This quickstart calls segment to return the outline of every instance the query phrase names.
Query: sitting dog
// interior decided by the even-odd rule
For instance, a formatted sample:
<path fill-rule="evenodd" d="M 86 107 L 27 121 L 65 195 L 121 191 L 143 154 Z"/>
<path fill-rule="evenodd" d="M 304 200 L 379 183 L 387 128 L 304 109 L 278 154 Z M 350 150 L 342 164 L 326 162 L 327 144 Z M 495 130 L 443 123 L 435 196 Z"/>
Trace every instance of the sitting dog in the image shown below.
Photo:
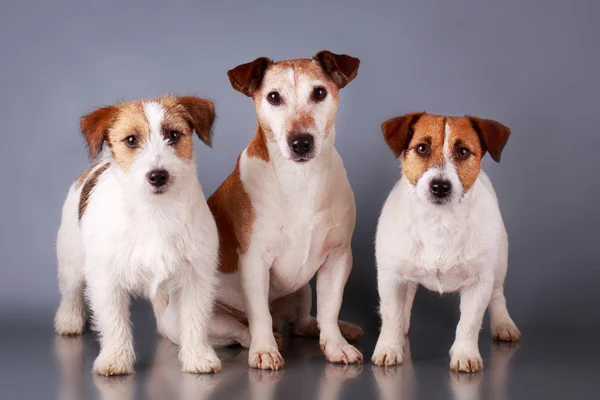
<path fill-rule="evenodd" d="M 277 345 L 282 343 L 280 335 L 274 334 L 285 323 L 291 323 L 290 334 L 320 337 L 320 344 L 328 361 L 344 363 L 362 362 L 362 354 L 346 340 L 356 340 L 363 332 L 358 326 L 338 321 L 344 288 L 352 266 L 351 239 L 355 224 L 355 202 L 342 161 L 334 147 L 335 129 L 334 125 L 338 101 L 338 92 L 357 76 L 359 59 L 322 50 L 312 59 L 300 59 L 276 62 L 264 57 L 232 69 L 228 73 L 233 88 L 254 99 L 258 120 L 258 127 L 255 135 L 238 159 L 234 171 L 208 200 L 219 230 L 220 246 L 219 287 L 215 312 L 210 329 L 211 342 L 216 345 L 230 345 L 236 343 L 249 348 L 249 365 L 254 368 L 278 370 L 285 364 Z M 317 318 L 310 316 L 312 297 L 309 281 L 317 274 Z"/>
<path fill-rule="evenodd" d="M 107 375 L 133 374 L 134 352 L 129 315 L 130 295 L 142 295 L 152 300 L 159 332 L 163 331 L 162 317 L 168 303 L 178 307 L 183 316 L 179 327 L 181 347 L 179 354 L 183 371 L 197 373 L 218 372 L 222 365 L 208 341 L 207 328 L 213 306 L 215 274 L 218 263 L 218 232 L 197 177 L 193 146 L 194 130 L 203 142 L 210 146 L 212 125 L 215 117 L 213 104 L 207 100 L 195 97 L 163 97 L 153 100 L 118 104 L 99 109 L 81 119 L 81 129 L 92 159 L 97 158 L 105 141 L 109 148 L 100 161 L 72 184 L 63 208 L 62 220 L 57 240 L 58 273 L 61 301 L 55 319 L 55 331 L 62 335 L 81 334 L 85 323 L 84 288 L 86 288 L 95 327 L 99 333 L 101 348 L 93 367 L 96 374 Z"/>
<path fill-rule="evenodd" d="M 485 310 L 489 306 L 493 339 L 505 341 L 518 341 L 520 333 L 507 311 L 503 287 L 507 270 L 508 250 L 508 238 L 499 209 L 496 195 L 488 176 L 480 170 L 482 157 L 488 152 L 499 163 L 501 152 L 509 138 L 510 130 L 498 122 L 474 117 L 449 117 L 419 113 L 413 113 L 386 121 L 382 127 L 385 140 L 396 156 L 401 158 L 403 176 L 391 192 L 384 206 L 379 220 L 376 239 L 376 252 L 382 328 L 372 359 L 377 366 L 389 366 L 402 363 L 402 351 L 409 325 L 412 304 L 418 283 L 439 293 L 459 291 L 461 317 L 457 327 L 455 341 L 450 351 L 451 359 L 450 368 L 457 371 L 475 372 L 484 368 L 478 347 L 478 338 Z"/>

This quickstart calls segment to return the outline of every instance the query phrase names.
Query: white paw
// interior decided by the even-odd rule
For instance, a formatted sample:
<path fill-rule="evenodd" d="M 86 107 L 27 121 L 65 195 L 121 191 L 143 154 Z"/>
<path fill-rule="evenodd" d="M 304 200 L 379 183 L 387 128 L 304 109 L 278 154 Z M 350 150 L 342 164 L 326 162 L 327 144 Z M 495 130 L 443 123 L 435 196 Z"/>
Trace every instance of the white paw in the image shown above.
<path fill-rule="evenodd" d="M 507 323 L 496 324 L 492 326 L 492 336 L 494 340 L 508 342 L 515 342 L 520 340 L 521 334 L 519 330 L 514 323 L 511 321 Z"/>
<path fill-rule="evenodd" d="M 201 374 L 216 373 L 221 371 L 222 365 L 220 360 L 212 348 L 208 347 L 202 351 L 185 351 L 181 350 L 179 355 L 182 366 L 182 372 L 187 373 Z"/>
<path fill-rule="evenodd" d="M 284 365 L 284 360 L 277 348 L 269 348 L 256 350 L 256 349 L 251 348 L 249 353 L 249 357 L 248 361 L 250 368 L 277 370 L 281 369 Z"/>
<path fill-rule="evenodd" d="M 93 370 L 96 374 L 104 376 L 124 375 L 133 374 L 134 355 L 128 351 L 101 351 L 93 365 Z"/>
<path fill-rule="evenodd" d="M 353 346 L 344 341 L 345 342 L 328 341 L 324 340 L 320 342 L 321 348 L 325 355 L 327 361 L 334 363 L 352 364 L 361 363 L 363 362 L 363 358 L 362 353 Z"/>
<path fill-rule="evenodd" d="M 469 372 L 469 373 L 481 371 L 483 368 L 483 361 L 478 350 L 458 349 L 454 350 L 454 345 L 450 352 L 451 357 L 450 368 L 451 370 L 459 372 Z"/>
<path fill-rule="evenodd" d="M 373 364 L 382 367 L 386 367 L 403 364 L 403 348 L 402 344 L 381 344 L 377 343 L 372 359 Z"/>
<path fill-rule="evenodd" d="M 78 335 L 82 334 L 85 324 L 85 320 L 84 315 L 82 312 L 64 308 L 60 307 L 57 312 L 55 316 L 54 322 L 55 332 L 61 335 Z"/>

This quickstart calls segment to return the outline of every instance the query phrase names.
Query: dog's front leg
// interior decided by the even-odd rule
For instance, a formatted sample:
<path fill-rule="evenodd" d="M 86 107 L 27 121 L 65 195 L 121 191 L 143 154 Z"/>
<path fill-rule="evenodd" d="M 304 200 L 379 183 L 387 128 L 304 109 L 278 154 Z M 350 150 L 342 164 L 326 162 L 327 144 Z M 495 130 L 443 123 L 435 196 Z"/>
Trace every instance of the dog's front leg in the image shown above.
<path fill-rule="evenodd" d="M 105 276 L 98 275 L 88 280 L 88 291 L 95 325 L 100 337 L 100 352 L 94 363 L 93 368 L 95 373 L 106 376 L 132 374 L 135 358 L 132 331 L 129 319 L 129 311 L 130 297 L 127 291 Z"/>
<path fill-rule="evenodd" d="M 408 308 L 412 306 L 412 298 L 407 299 L 409 286 L 414 284 L 401 280 L 393 268 L 384 268 L 379 261 L 378 270 L 378 288 L 380 299 L 380 312 L 382 320 L 382 325 L 381 330 L 372 358 L 373 363 L 378 366 L 391 366 L 403 363 L 403 350 L 405 342 L 405 335 L 407 320 L 407 301 L 409 302 Z"/>
<path fill-rule="evenodd" d="M 208 324 L 211 318 L 214 298 L 214 285 L 213 278 L 208 276 L 200 277 L 195 269 L 191 265 L 186 265 L 180 277 L 179 287 L 175 295 L 179 301 L 180 313 L 180 345 L 179 358 L 182 364 L 182 371 L 192 373 L 213 373 L 221 371 L 221 363 L 214 350 L 209 344 L 208 335 Z"/>
<path fill-rule="evenodd" d="M 338 322 L 338 318 L 342 302 L 344 289 L 352 267 L 352 255 L 350 246 L 338 253 L 331 254 L 319 270 L 317 276 L 317 319 L 320 330 L 320 345 L 328 361 L 347 364 L 362 363 L 363 355 L 342 336 Z"/>
<path fill-rule="evenodd" d="M 484 314 L 490 300 L 493 287 L 493 271 L 490 273 L 484 272 L 475 283 L 461 290 L 460 310 L 461 316 L 456 331 L 456 336 L 455 341 L 450 351 L 451 360 L 450 367 L 452 370 L 464 372 L 477 372 L 483 369 L 483 362 L 478 347 L 478 340 Z"/>
<path fill-rule="evenodd" d="M 277 370 L 283 367 L 284 361 L 279 351 L 273 332 L 273 322 L 269 307 L 269 298 L 270 270 L 271 262 L 266 260 L 258 249 L 250 248 L 248 252 L 240 256 L 240 271 L 244 298 L 247 311 L 251 341 L 249 351 L 249 366 L 253 368 Z"/>

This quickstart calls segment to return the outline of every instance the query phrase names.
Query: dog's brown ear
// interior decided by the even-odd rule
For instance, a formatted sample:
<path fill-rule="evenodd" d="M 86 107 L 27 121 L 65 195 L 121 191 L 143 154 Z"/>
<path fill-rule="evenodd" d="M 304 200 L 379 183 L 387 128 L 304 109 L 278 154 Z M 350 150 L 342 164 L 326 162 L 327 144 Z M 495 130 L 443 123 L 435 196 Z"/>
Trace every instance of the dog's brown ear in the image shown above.
<path fill-rule="evenodd" d="M 240 65 L 228 71 L 228 76 L 230 80 L 232 87 L 236 90 L 250 97 L 252 97 L 256 90 L 259 88 L 266 70 L 272 63 L 271 59 L 264 57 L 260 57 L 249 63 Z"/>
<path fill-rule="evenodd" d="M 338 55 L 326 50 L 324 50 L 317 53 L 313 58 L 318 61 L 325 72 L 329 75 L 339 88 L 343 88 L 356 77 L 358 72 L 360 61 L 359 59 L 344 54 Z"/>
<path fill-rule="evenodd" d="M 188 116 L 188 122 L 202 141 L 211 148 L 212 146 L 212 142 L 213 124 L 215 120 L 215 111 L 213 103 L 209 100 L 193 96 L 178 97 L 179 103 L 187 110 Z"/>
<path fill-rule="evenodd" d="M 119 108 L 113 105 L 98 109 L 87 115 L 81 118 L 80 127 L 82 133 L 86 141 L 90 157 L 92 160 L 96 158 L 102 149 L 103 144 L 107 137 L 108 131 L 118 116 Z"/>
<path fill-rule="evenodd" d="M 415 112 L 387 120 L 382 125 L 382 130 L 386 143 L 394 153 L 395 157 L 399 157 L 403 151 L 407 149 L 413 135 L 413 129 L 415 124 L 424 113 L 425 112 Z"/>
<path fill-rule="evenodd" d="M 470 116 L 468 116 L 473 128 L 478 135 L 484 152 L 488 150 L 491 156 L 496 162 L 500 162 L 501 154 L 502 151 L 507 142 L 510 135 L 510 129 L 497 121 Z"/>

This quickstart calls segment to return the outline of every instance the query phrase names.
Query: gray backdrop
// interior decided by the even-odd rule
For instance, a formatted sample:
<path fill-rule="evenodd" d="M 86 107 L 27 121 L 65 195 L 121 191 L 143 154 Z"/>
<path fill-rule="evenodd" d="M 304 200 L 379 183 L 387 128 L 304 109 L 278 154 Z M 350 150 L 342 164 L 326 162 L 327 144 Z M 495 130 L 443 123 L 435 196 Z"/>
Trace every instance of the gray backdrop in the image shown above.
<path fill-rule="evenodd" d="M 415 110 L 449 114 L 470 114 L 499 120 L 513 130 L 500 165 L 486 158 L 484 165 L 496 188 L 511 241 L 507 294 L 511 312 L 518 325 L 590 327 L 598 323 L 598 312 L 588 305 L 598 303 L 598 201 L 599 191 L 596 153 L 600 145 L 598 118 L 600 83 L 597 74 L 600 61 L 598 20 L 600 1 L 484 1 L 296 2 L 286 6 L 279 1 L 242 1 L 238 2 L 130 1 L 103 1 L 85 5 L 78 1 L 21 1 L 3 5 L 0 14 L 0 100 L 1 254 L 0 305 L 3 315 L 51 316 L 58 302 L 54 243 L 62 204 L 69 184 L 89 165 L 77 124 L 81 115 L 120 99 L 150 98 L 169 92 L 200 95 L 214 99 L 218 115 L 213 150 L 198 145 L 197 160 L 200 179 L 208 196 L 232 170 L 237 156 L 254 133 L 256 121 L 252 101 L 230 88 L 226 70 L 262 55 L 276 60 L 311 56 L 323 48 L 362 59 L 358 78 L 342 91 L 337 126 L 337 148 L 342 155 L 357 201 L 358 221 L 354 238 L 355 265 L 346 293 L 343 313 L 366 325 L 371 335 L 377 332 L 375 271 L 373 260 L 373 243 L 377 217 L 383 202 L 401 172 L 381 136 L 380 125 L 387 118 Z M 418 294 L 415 315 L 417 328 L 455 325 L 456 303 L 422 291 Z"/>

